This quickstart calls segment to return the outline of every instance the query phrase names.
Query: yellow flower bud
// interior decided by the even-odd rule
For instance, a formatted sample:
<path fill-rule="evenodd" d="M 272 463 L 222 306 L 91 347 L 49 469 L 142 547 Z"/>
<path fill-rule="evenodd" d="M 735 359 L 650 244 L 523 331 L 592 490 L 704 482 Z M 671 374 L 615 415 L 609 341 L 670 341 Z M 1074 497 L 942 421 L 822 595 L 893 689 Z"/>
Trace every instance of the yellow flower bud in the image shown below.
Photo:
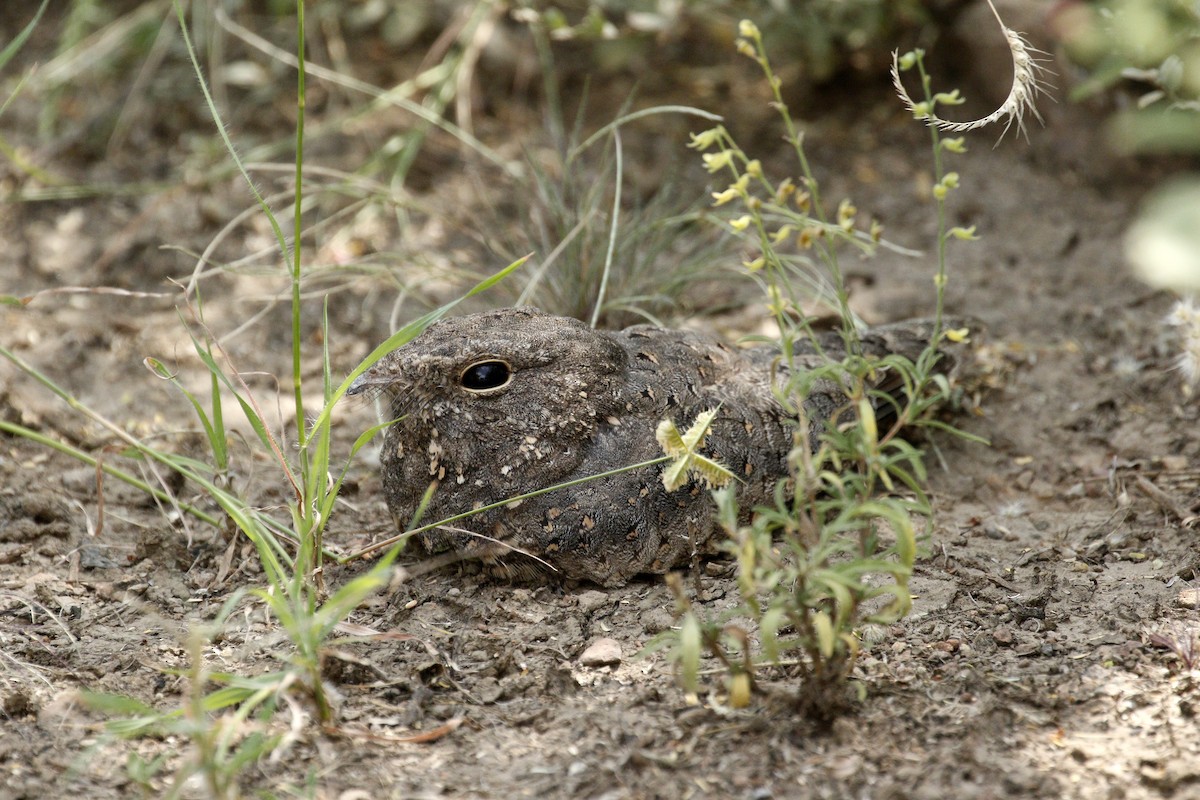
<path fill-rule="evenodd" d="M 718 207 L 727 203 L 739 197 L 740 193 L 735 187 L 732 186 L 721 192 L 713 192 L 712 196 L 714 199 L 713 206 Z"/>
<path fill-rule="evenodd" d="M 756 24 L 752 21 L 748 19 L 744 19 L 740 21 L 738 28 L 738 35 L 750 39 L 758 39 L 761 34 Z"/>
<path fill-rule="evenodd" d="M 969 328 L 964 327 L 959 329 L 950 329 L 945 331 L 944 335 L 946 339 L 954 343 L 960 343 L 967 342 L 970 333 Z"/>
<path fill-rule="evenodd" d="M 778 186 L 776 192 L 776 202 L 783 205 L 796 191 L 796 186 L 790 178 L 786 178 Z"/>
<path fill-rule="evenodd" d="M 698 134 L 690 134 L 690 140 L 688 147 L 699 150 L 705 150 L 717 143 L 719 132 L 719 128 L 714 128 L 702 132 Z"/>
<path fill-rule="evenodd" d="M 845 230 L 849 230 L 853 227 L 855 216 L 857 213 L 857 209 L 849 199 L 843 199 L 839 205 L 837 213 L 838 224 Z"/>
<path fill-rule="evenodd" d="M 728 150 L 724 150 L 714 154 L 703 154 L 703 160 L 706 168 L 709 173 L 715 173 L 730 165 L 732 161 L 732 152 Z"/>

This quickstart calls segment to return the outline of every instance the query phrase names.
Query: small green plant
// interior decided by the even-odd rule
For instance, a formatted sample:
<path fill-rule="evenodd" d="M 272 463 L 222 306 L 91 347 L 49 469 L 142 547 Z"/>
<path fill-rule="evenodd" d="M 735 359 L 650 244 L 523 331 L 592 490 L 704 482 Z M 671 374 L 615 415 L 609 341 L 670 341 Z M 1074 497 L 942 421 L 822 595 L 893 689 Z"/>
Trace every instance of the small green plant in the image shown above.
<path fill-rule="evenodd" d="M 883 243 L 878 225 L 861 226 L 854 203 L 845 199 L 829 213 L 781 93 L 781 81 L 771 68 L 758 27 L 747 20 L 739 26 L 738 50 L 761 66 L 800 167 L 800 176 L 776 181 L 719 126 L 692 137 L 710 172 L 732 177 L 726 189 L 713 193 L 714 205 L 735 207 L 726 225 L 749 241 L 757 255 L 743 264 L 763 285 L 779 334 L 781 377 L 775 389 L 778 400 L 795 418 L 794 442 L 788 460 L 790 479 L 777 485 L 774 505 L 756 509 L 748 524 L 728 489 L 715 492 L 722 524 L 729 533 L 727 548 L 737 561 L 740 604 L 714 620 L 705 618 L 677 580 L 673 584 L 683 617 L 674 651 L 686 689 L 697 691 L 701 654 L 712 655 L 726 671 L 729 704 L 746 705 L 762 664 L 788 665 L 801 680 L 796 704 L 811 718 L 828 721 L 846 704 L 845 686 L 856 656 L 863 625 L 892 623 L 908 613 L 911 603 L 907 587 L 921 532 L 930 529 L 932 509 L 924 489 L 926 475 L 921 451 L 898 436 L 902 428 L 916 426 L 948 427 L 930 416 L 951 394 L 947 378 L 936 370 L 941 345 L 962 340 L 969 331 L 946 329 L 943 309 L 949 241 L 975 238 L 973 229 L 947 226 L 945 200 L 959 184 L 959 176 L 943 168 L 943 153 L 963 152 L 963 139 L 942 139 L 938 129 L 951 124 L 970 129 L 1004 118 L 1020 122 L 1036 91 L 1037 70 L 1020 38 L 1004 27 L 1019 69 L 1010 99 L 984 122 L 948 123 L 936 116 L 937 108 L 960 103 L 957 92 L 933 94 L 920 50 L 895 58 L 896 81 L 902 98 L 931 131 L 936 181 L 933 191 L 939 225 L 934 310 L 926 349 L 914 362 L 898 356 L 874 359 L 863 352 L 839 262 L 838 247 L 851 246 L 868 252 Z M 802 337 L 821 348 L 801 303 L 816 299 L 839 314 L 844 354 L 815 369 L 796 369 L 792 354 Z M 821 382 L 832 382 L 843 389 L 848 401 L 829 420 L 809 418 L 803 400 Z M 915 67 L 922 77 L 922 101 L 910 101 L 898 73 Z M 900 389 L 882 392 L 879 378 L 886 373 Z"/>
<path fill-rule="evenodd" d="M 1112 140 L 1121 149 L 1137 152 L 1196 152 L 1200 147 L 1195 115 L 1200 109 L 1200 10 L 1194 4 L 1165 0 L 1104 0 L 1100 2 L 1071 4 L 1055 14 L 1055 28 L 1069 58 L 1085 70 L 1087 77 L 1072 90 L 1073 100 L 1112 92 L 1123 84 L 1140 92 L 1134 105 L 1113 114 L 1108 128 Z"/>
<path fill-rule="evenodd" d="M 198 775 L 212 798 L 237 797 L 246 767 L 289 741 L 274 717 L 281 707 L 327 725 L 336 717 L 337 695 L 325 682 L 323 662 L 338 627 L 365 598 L 387 584 L 400 542 L 391 547 L 365 572 L 330 593 L 324 584 L 324 533 L 351 461 L 383 426 L 371 429 L 356 440 L 343 466 L 335 465 L 332 431 L 332 411 L 356 377 L 390 350 L 400 346 L 463 299 L 490 288 L 518 267 L 524 259 L 479 282 L 472 290 L 400 329 L 339 383 L 330 362 L 327 318 L 323 320 L 319 412 L 311 419 L 304 412 L 310 388 L 303 375 L 302 284 L 305 278 L 302 259 L 303 168 L 305 103 L 304 3 L 297 3 L 298 65 L 294 229 L 286 235 L 269 203 L 259 193 L 220 118 L 190 38 L 183 3 L 174 4 L 183 40 L 209 108 L 233 166 L 240 172 L 273 231 L 290 286 L 292 372 L 289 383 L 297 413 L 293 432 L 274 427 L 240 372 L 205 324 L 203 302 L 198 290 L 188 290 L 185 300 L 195 353 L 210 374 L 210 397 L 201 398 L 188 391 L 166 364 L 152 357 L 144 362 L 153 375 L 174 384 L 194 410 L 209 449 L 208 459 L 199 459 L 153 445 L 109 421 L 8 348 L 0 346 L 0 354 L 123 444 L 128 458 L 156 463 L 182 475 L 218 506 L 219 514 L 181 503 L 123 469 L 17 423 L 0 421 L 0 430 L 50 446 L 177 507 L 203 522 L 234 531 L 253 543 L 267 585 L 234 593 L 212 625 L 196 628 L 189 642 L 190 667 L 180 673 L 188 690 L 183 708 L 159 710 L 122 696 L 84 694 L 92 707 L 118 717 L 108 728 L 113 736 L 183 735 L 193 747 L 177 767 L 166 796 L 180 796 L 189 780 Z M 277 650 L 280 668 L 252 678 L 208 669 L 204 646 L 217 635 L 231 612 L 249 604 L 277 625 L 288 645 Z M 280 518 L 255 502 L 230 480 L 230 434 L 225 425 L 224 397 L 235 399 L 252 427 L 257 444 L 276 466 L 279 481 L 290 492 L 286 517 Z M 147 786 L 165 764 L 134 759 L 128 763 L 132 779 Z M 32 298 L 2 297 L 7 304 L 22 306 Z"/>

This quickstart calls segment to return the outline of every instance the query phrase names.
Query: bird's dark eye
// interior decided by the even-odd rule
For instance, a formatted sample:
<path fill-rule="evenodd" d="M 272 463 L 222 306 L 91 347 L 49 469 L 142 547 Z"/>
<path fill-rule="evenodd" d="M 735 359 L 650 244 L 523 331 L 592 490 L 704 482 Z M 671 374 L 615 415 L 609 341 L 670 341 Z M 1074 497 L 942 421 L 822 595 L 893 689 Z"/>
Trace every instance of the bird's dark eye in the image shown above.
<path fill-rule="evenodd" d="M 503 387 L 511 380 L 512 370 L 506 362 L 499 360 L 485 360 L 473 364 L 464 369 L 460 377 L 460 383 L 466 390 L 474 392 L 485 392 Z"/>

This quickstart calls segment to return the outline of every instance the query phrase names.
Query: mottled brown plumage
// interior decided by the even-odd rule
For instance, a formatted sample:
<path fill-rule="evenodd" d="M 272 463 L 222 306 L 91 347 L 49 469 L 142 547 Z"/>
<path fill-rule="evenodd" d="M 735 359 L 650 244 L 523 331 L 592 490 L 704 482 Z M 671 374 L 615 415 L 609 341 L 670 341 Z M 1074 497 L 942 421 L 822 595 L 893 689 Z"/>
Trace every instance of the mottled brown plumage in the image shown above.
<path fill-rule="evenodd" d="M 737 495 L 743 510 L 767 501 L 777 480 L 786 475 L 786 457 L 793 445 L 795 421 L 786 415 L 771 390 L 779 364 L 777 351 L 768 347 L 737 349 L 695 333 L 639 325 L 619 332 L 595 331 L 576 320 L 521 307 L 442 320 L 365 372 L 350 393 L 384 390 L 391 399 L 391 414 L 398 420 L 388 429 L 381 456 L 385 494 L 396 523 L 404 530 L 431 484 L 437 484 L 421 522 L 434 521 L 551 485 L 656 458 L 662 454 L 654 436 L 657 423 L 669 417 L 682 431 L 703 411 L 720 408 L 706 441 L 705 453 L 729 466 L 741 480 Z M 422 533 L 419 542 L 429 552 L 453 551 L 464 557 L 517 566 L 514 574 L 536 574 L 526 566 L 535 562 L 512 551 L 523 550 L 550 564 L 560 576 L 618 586 L 639 573 L 661 573 L 686 563 L 715 540 L 714 503 L 705 488 L 693 482 L 672 493 L 663 488 L 660 465 L 618 474 L 474 515 L 451 527 Z M 864 335 L 864 350 L 876 356 L 895 351 L 914 359 L 929 340 L 929 324 L 886 326 Z M 842 406 L 845 398 L 834 383 L 819 383 L 804 402 L 810 419 L 819 427 Z M 822 344 L 833 357 L 841 357 L 841 339 L 833 334 Z M 808 349 L 795 361 L 799 367 L 822 362 Z"/>

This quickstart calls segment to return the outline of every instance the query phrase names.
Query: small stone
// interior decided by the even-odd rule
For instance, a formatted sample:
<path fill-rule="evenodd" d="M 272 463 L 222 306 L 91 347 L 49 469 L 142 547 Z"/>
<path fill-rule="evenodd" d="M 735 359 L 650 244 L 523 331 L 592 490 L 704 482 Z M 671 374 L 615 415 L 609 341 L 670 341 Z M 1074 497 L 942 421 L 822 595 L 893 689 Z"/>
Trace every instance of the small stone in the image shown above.
<path fill-rule="evenodd" d="M 476 697 L 481 703 L 486 705 L 495 703 L 501 698 L 502 690 L 499 681 L 492 677 L 484 677 L 473 687 L 473 691 Z"/>
<path fill-rule="evenodd" d="M 641 615 L 642 626 L 646 633 L 653 635 L 669 629 L 675 624 L 675 617 L 666 608 L 655 608 L 647 611 Z"/>
<path fill-rule="evenodd" d="M 1003 540 L 1010 534 L 1010 530 L 1000 524 L 990 523 L 984 526 L 984 533 L 988 538 L 996 540 Z"/>
<path fill-rule="evenodd" d="M 591 613 L 604 606 L 610 602 L 610 595 L 604 592 L 593 590 L 588 590 L 579 594 L 576 599 L 580 610 L 586 613 Z"/>
<path fill-rule="evenodd" d="M 1008 626 L 1000 626 L 993 630 L 992 635 L 993 640 L 999 645 L 1004 646 L 1011 646 L 1015 640 L 1014 630 Z"/>
<path fill-rule="evenodd" d="M 1180 472 L 1188 469 L 1188 460 L 1187 456 L 1179 455 L 1166 455 L 1161 457 L 1161 462 L 1165 470 L 1173 472 Z"/>
<path fill-rule="evenodd" d="M 97 484 L 97 473 L 94 467 L 87 466 L 66 470 L 60 473 L 60 479 L 64 488 L 72 492 L 95 492 Z"/>
<path fill-rule="evenodd" d="M 1180 591 L 1176 598 L 1176 605 L 1186 609 L 1195 609 L 1200 607 L 1200 589 L 1194 588 L 1190 588 Z"/>
<path fill-rule="evenodd" d="M 731 566 L 729 562 L 714 561 L 710 561 L 704 564 L 704 572 L 707 577 L 712 577 L 716 578 L 728 576 L 731 571 Z"/>
<path fill-rule="evenodd" d="M 580 655 L 579 662 L 582 666 L 595 667 L 614 665 L 620 663 L 622 659 L 621 645 L 614 639 L 605 637 L 596 640 Z"/>
<path fill-rule="evenodd" d="M 1053 499 L 1056 495 L 1056 490 L 1054 486 L 1047 481 L 1040 479 L 1036 479 L 1032 484 L 1030 488 L 1030 492 L 1039 499 Z"/>

